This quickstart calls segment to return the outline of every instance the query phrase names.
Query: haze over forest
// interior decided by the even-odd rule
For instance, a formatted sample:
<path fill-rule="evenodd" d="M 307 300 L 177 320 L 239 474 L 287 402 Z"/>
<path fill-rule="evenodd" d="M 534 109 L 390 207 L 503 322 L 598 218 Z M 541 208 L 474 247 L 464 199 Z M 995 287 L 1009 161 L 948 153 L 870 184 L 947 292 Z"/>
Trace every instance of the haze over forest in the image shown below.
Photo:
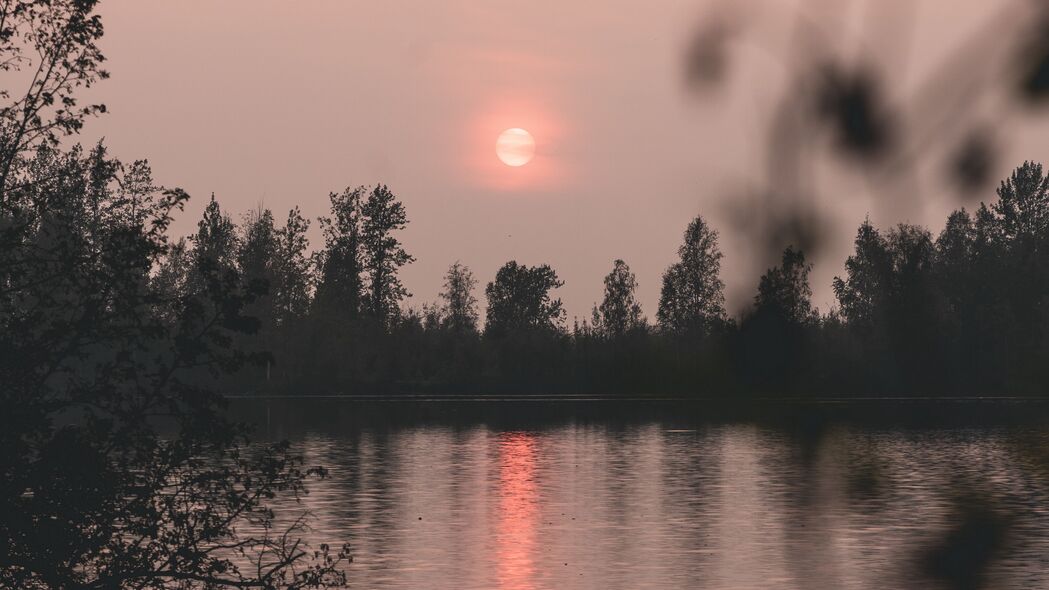
<path fill-rule="evenodd" d="M 690 95 L 683 81 L 683 51 L 696 23 L 715 7 L 663 0 L 641 4 L 537 2 L 319 2 L 302 5 L 270 1 L 178 2 L 114 0 L 101 6 L 107 32 L 101 43 L 112 78 L 88 92 L 110 108 L 102 119 L 88 121 L 80 140 L 88 145 L 103 135 L 113 155 L 126 160 L 148 158 L 160 184 L 185 188 L 193 198 L 171 228 L 174 235 L 191 234 L 212 191 L 235 218 L 261 203 L 280 214 L 297 204 L 308 219 L 327 213 L 329 193 L 350 185 L 386 183 L 406 205 L 410 222 L 401 239 L 417 260 L 401 272 L 414 308 L 436 299 L 449 264 L 460 259 L 486 282 L 506 260 L 553 265 L 566 285 L 558 291 L 571 317 L 585 318 L 602 293 L 602 278 L 614 258 L 624 258 L 638 275 L 638 296 L 649 319 L 654 319 L 662 272 L 674 259 L 685 224 L 700 213 L 721 233 L 728 308 L 734 312 L 749 304 L 762 271 L 777 261 L 754 249 L 753 237 L 732 230 L 732 206 L 763 174 L 764 128 L 783 89 L 782 65 L 755 46 L 739 48 L 726 86 L 705 96 Z M 836 2 L 807 3 L 826 31 L 843 31 L 834 42 L 844 55 L 853 53 L 860 36 L 884 40 L 873 54 L 895 61 L 893 97 L 906 97 L 928 71 L 991 16 L 992 3 L 939 1 L 889 3 L 875 14 L 845 14 Z M 833 305 L 832 277 L 839 274 L 865 213 L 881 228 L 906 220 L 939 231 L 949 211 L 993 198 L 992 185 L 962 198 L 924 175 L 921 186 L 894 187 L 892 197 L 875 197 L 864 178 L 837 170 L 819 170 L 819 209 L 831 218 L 824 249 L 814 255 L 813 302 L 824 311 Z M 1046 127 L 1013 116 L 1010 140 L 989 178 L 1002 179 L 1019 161 L 1045 159 L 1033 148 Z M 500 130 L 520 125 L 537 136 L 537 158 L 522 169 L 508 169 L 495 158 L 493 143 Z M 738 9 L 771 48 L 784 46 L 789 3 L 750 2 Z M 316 223 L 310 237 L 320 247 Z"/>

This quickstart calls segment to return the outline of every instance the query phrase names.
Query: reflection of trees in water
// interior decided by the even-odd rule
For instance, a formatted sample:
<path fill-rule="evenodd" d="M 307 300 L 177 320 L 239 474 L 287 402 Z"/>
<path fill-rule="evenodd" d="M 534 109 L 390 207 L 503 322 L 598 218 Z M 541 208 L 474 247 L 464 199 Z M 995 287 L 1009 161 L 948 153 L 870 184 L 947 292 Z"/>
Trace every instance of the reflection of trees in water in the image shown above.
<path fill-rule="evenodd" d="M 878 577 L 901 587 L 930 584 L 959 589 L 994 587 L 1039 566 L 1045 546 L 1046 517 L 1030 513 L 1032 499 L 1046 497 L 1045 477 L 1012 456 L 1000 437 L 990 433 L 942 432 L 871 432 L 838 428 L 819 437 L 787 435 L 769 442 L 765 463 L 773 489 L 788 490 L 777 497 L 783 501 L 787 563 L 800 587 L 850 587 Z"/>
<path fill-rule="evenodd" d="M 493 502 L 484 491 L 491 484 L 490 473 L 491 462 L 488 450 L 490 435 L 487 429 L 475 425 L 467 427 L 455 427 L 441 434 L 442 447 L 447 444 L 445 481 L 446 507 L 445 520 L 437 524 L 447 536 L 447 546 L 450 551 L 447 561 L 449 577 L 464 580 L 463 587 L 491 585 L 492 575 L 482 564 L 489 548 L 488 536 L 477 538 L 477 530 L 487 529 Z M 438 461 L 441 457 L 433 458 L 424 452 L 424 461 Z M 424 537 L 417 542 L 425 545 L 431 542 Z"/>
<path fill-rule="evenodd" d="M 765 434 L 761 440 L 762 457 L 760 467 L 763 476 L 769 481 L 770 501 L 775 503 L 780 527 L 777 538 L 782 548 L 785 569 L 796 587 L 844 587 L 849 575 L 847 548 L 842 545 L 836 505 L 838 501 L 838 465 L 833 452 L 839 442 L 837 434 L 825 422 L 802 420 L 800 424 L 786 431 Z"/>
<path fill-rule="evenodd" d="M 708 516 L 711 520 L 712 542 L 717 551 L 711 567 L 721 587 L 760 588 L 766 585 L 789 585 L 791 578 L 786 553 L 781 536 L 787 515 L 781 508 L 783 487 L 763 467 L 768 460 L 776 461 L 777 448 L 768 446 L 768 433 L 754 425 L 721 427 L 715 433 L 721 475 L 712 491 L 712 509 Z"/>
<path fill-rule="evenodd" d="M 708 516 L 718 509 L 717 482 L 725 476 L 726 463 L 717 459 L 721 449 L 711 429 L 704 428 L 696 430 L 684 429 L 660 433 L 663 443 L 660 469 L 662 474 L 660 485 L 662 496 L 661 513 L 665 519 L 662 524 L 674 535 L 676 545 L 680 546 L 684 555 L 673 562 L 675 568 L 681 570 L 681 587 L 701 587 L 713 578 L 712 566 L 717 549 L 716 528 Z"/>
<path fill-rule="evenodd" d="M 710 426 L 670 432 L 652 423 L 543 427 L 534 431 L 408 427 L 308 439 L 308 459 L 332 464 L 332 478 L 315 487 L 306 502 L 325 504 L 310 540 L 322 541 L 321 535 L 350 539 L 358 561 L 349 570 L 352 586 L 381 582 L 392 587 L 439 587 L 576 588 L 619 583 L 630 588 L 657 580 L 668 587 L 799 588 L 994 588 L 1043 579 L 1042 555 L 1049 544 L 1049 517 L 1042 506 L 1049 493 L 1036 451 L 1045 438 L 1027 439 L 986 430 L 881 430 L 841 425 L 791 430 L 742 425 Z M 337 513 L 354 505 L 356 519 Z M 340 465 L 358 463 L 354 474 Z"/>

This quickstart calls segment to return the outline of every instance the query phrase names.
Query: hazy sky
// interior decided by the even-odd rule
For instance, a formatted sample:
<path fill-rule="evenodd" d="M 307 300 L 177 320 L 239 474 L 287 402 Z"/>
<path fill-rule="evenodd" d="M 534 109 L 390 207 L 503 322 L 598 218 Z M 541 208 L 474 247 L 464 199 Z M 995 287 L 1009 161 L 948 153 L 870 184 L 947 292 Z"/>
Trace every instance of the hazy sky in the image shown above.
<path fill-rule="evenodd" d="M 685 225 L 700 212 L 723 234 L 723 276 L 733 310 L 750 300 L 758 278 L 750 236 L 734 235 L 726 220 L 726 202 L 739 188 L 752 185 L 754 165 L 761 166 L 765 125 L 779 95 L 782 76 L 775 61 L 777 26 L 793 4 L 759 1 L 735 5 L 768 40 L 765 48 L 740 48 L 727 89 L 702 101 L 683 85 L 683 54 L 689 34 L 712 3 L 660 0 L 642 2 L 539 0 L 207 1 L 105 0 L 105 48 L 112 77 L 96 90 L 111 113 L 89 124 L 85 140 L 104 135 L 113 153 L 125 160 L 148 157 L 161 184 L 185 188 L 194 198 L 175 229 L 189 234 L 211 192 L 237 217 L 260 202 L 274 210 L 279 219 L 296 203 L 309 218 L 327 213 L 328 193 L 350 185 L 385 183 L 405 202 L 411 223 L 401 237 L 417 261 L 402 272 L 414 306 L 436 299 L 447 266 L 458 259 L 472 268 L 483 286 L 506 260 L 551 264 L 567 284 L 559 291 L 571 316 L 587 316 L 614 258 L 624 258 L 637 274 L 646 315 L 654 319 L 661 272 L 673 260 Z M 903 81 L 914 79 L 989 13 L 988 3 L 939 1 L 901 2 L 909 29 L 882 22 L 879 36 L 893 50 L 906 38 L 910 53 Z M 895 213 L 938 230 L 954 201 L 883 211 L 846 181 L 834 180 L 834 196 L 823 204 L 841 220 L 813 274 L 814 302 L 824 310 L 832 301 L 829 283 L 848 253 L 856 226 L 868 211 L 879 226 L 902 220 Z M 494 155 L 497 134 L 510 127 L 524 127 L 537 138 L 537 158 L 521 168 L 505 167 Z M 865 22 L 863 9 L 843 10 L 844 2 L 806 3 L 805 10 L 828 18 L 828 28 L 846 30 Z M 1020 141 L 1019 160 L 1042 155 L 1022 150 L 1045 146 L 1038 133 Z"/>

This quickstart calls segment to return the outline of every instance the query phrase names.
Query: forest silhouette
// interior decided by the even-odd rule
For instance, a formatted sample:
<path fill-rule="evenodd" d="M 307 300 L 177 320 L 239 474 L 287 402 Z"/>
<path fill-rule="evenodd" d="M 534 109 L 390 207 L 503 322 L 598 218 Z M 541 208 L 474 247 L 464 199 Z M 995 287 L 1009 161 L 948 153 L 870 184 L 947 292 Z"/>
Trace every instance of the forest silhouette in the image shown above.
<path fill-rule="evenodd" d="M 164 256 L 150 281 L 167 299 L 200 299 L 207 269 L 216 269 L 247 302 L 244 313 L 257 323 L 235 339 L 253 362 L 211 384 L 228 393 L 258 395 L 580 393 L 610 395 L 728 398 L 743 395 L 779 396 L 1038 395 L 1047 378 L 1049 266 L 1049 181 L 1039 163 L 1025 162 L 998 186 L 995 198 L 971 213 L 964 208 L 951 212 L 939 236 L 910 223 L 879 230 L 866 219 L 857 228 L 854 247 L 833 287 L 838 306 L 823 314 L 813 308 L 805 252 L 788 244 L 779 263 L 762 274 L 752 305 L 735 319 L 726 313 L 718 234 L 700 215 L 687 223 L 676 262 L 665 269 L 654 323 L 649 323 L 636 297 L 637 280 L 626 261 L 616 259 L 604 281 L 604 296 L 587 319 L 569 324 L 556 290 L 564 284 L 551 265 L 528 266 L 509 260 L 483 288 L 468 267 L 457 261 L 449 267 L 439 302 L 414 309 L 405 305 L 409 294 L 397 276 L 400 268 L 414 261 L 397 236 L 409 224 L 406 210 L 387 185 L 351 188 L 330 195 L 331 214 L 320 219 L 325 246 L 312 253 L 305 235 L 311 223 L 293 208 L 282 225 L 268 209 L 253 210 L 238 226 L 213 196 L 194 235 L 175 243 Z M 478 295 L 488 301 L 483 323 L 479 315 Z"/>

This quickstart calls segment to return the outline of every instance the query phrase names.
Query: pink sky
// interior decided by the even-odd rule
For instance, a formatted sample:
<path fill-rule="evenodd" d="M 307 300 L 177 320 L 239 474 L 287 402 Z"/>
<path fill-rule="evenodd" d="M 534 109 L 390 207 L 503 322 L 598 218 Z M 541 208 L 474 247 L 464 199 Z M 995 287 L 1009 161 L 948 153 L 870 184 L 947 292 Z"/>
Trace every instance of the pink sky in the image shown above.
<path fill-rule="evenodd" d="M 210 192 L 236 217 L 261 202 L 282 218 L 297 203 L 308 217 L 326 214 L 328 193 L 349 185 L 385 183 L 405 202 L 411 223 L 401 238 L 418 261 L 402 272 L 414 306 L 436 299 L 446 267 L 458 259 L 472 268 L 483 286 L 506 260 L 551 264 L 567 284 L 559 292 L 572 316 L 586 317 L 615 258 L 624 258 L 638 275 L 645 313 L 654 319 L 662 270 L 674 259 L 683 228 L 699 212 L 723 233 L 723 274 L 732 310 L 750 301 L 758 276 L 751 244 L 727 224 L 724 199 L 751 180 L 753 161 L 761 157 L 764 126 L 776 101 L 782 77 L 768 55 L 743 47 L 728 89 L 704 102 L 684 91 L 682 55 L 689 33 L 713 3 L 664 0 L 629 2 L 458 0 L 309 1 L 234 0 L 208 1 L 108 0 L 102 4 L 111 77 L 96 91 L 112 112 L 87 127 L 85 141 L 104 135 L 114 154 L 126 160 L 148 157 L 161 184 L 185 188 L 195 198 L 175 227 L 179 233 L 190 233 Z M 824 311 L 833 302 L 829 285 L 849 251 L 855 228 L 868 211 L 879 226 L 909 219 L 939 231 L 947 211 L 959 203 L 933 200 L 900 210 L 881 211 L 848 179 L 833 179 L 835 197 L 822 204 L 841 220 L 812 276 L 815 302 Z M 900 80 L 910 83 L 988 15 L 990 3 L 933 1 L 895 3 L 913 14 L 910 58 Z M 521 126 L 536 136 L 536 159 L 522 168 L 505 167 L 495 156 L 494 142 L 500 130 Z M 778 25 L 790 3 L 752 1 L 741 8 L 774 43 Z M 828 16 L 830 27 L 845 30 L 864 22 L 863 2 L 850 12 L 842 2 L 807 2 L 807 11 Z M 1025 126 L 997 175 L 1023 159 L 1043 156 L 1046 133 Z M 899 22 L 881 36 L 898 51 Z"/>

